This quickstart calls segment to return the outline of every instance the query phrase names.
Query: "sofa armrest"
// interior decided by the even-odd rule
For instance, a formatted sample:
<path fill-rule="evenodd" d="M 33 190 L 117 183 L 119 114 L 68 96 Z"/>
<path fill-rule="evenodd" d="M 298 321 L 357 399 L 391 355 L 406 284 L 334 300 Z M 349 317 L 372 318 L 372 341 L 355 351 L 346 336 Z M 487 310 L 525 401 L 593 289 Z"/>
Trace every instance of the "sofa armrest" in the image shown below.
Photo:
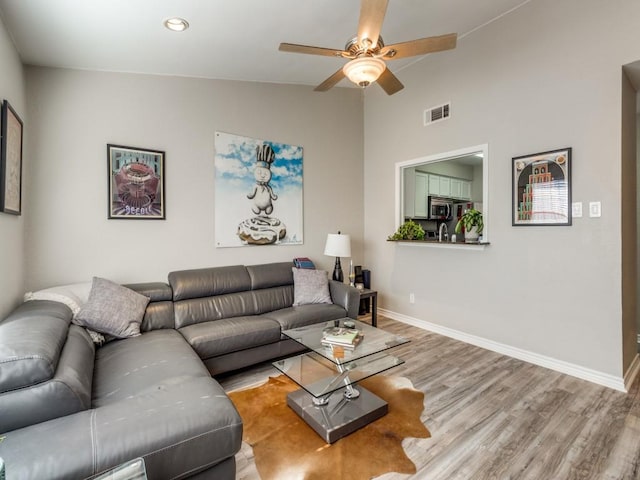
<path fill-rule="evenodd" d="M 360 294 L 357 289 L 346 284 L 333 280 L 329 280 L 330 293 L 333 303 L 342 306 L 347 312 L 347 316 L 356 319 L 358 314 L 360 301 Z"/>
<path fill-rule="evenodd" d="M 136 457 L 144 457 L 148 478 L 184 478 L 190 474 L 210 467 L 231 458 L 240 450 L 242 435 L 242 422 L 237 411 L 218 383 L 207 376 L 180 381 L 173 379 L 148 389 L 139 395 L 114 403 L 1 434 L 0 455 L 4 460 L 11 479 L 37 480 L 45 478 L 53 480 L 88 478 L 113 468 Z"/>

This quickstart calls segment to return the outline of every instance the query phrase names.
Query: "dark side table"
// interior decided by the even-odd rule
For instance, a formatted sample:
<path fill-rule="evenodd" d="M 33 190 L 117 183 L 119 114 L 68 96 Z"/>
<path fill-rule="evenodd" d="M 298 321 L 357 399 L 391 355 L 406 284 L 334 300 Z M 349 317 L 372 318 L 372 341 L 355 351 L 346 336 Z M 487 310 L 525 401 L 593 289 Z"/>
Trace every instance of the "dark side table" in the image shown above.
<path fill-rule="evenodd" d="M 373 327 L 377 327 L 377 291 L 364 288 L 366 289 L 359 290 L 360 296 L 360 300 L 366 299 L 370 298 L 372 303 L 371 308 L 371 324 Z"/>

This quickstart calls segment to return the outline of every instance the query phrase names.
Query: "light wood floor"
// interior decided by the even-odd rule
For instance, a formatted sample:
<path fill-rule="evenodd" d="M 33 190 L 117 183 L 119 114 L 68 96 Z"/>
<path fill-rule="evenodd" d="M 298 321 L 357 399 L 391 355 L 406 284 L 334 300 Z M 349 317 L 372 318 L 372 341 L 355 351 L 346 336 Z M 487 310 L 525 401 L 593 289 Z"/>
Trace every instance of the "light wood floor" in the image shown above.
<path fill-rule="evenodd" d="M 403 447 L 419 471 L 411 476 L 390 473 L 376 478 L 380 480 L 412 479 L 417 480 L 520 479 L 543 480 L 588 479 L 640 479 L 640 409 L 639 382 L 635 381 L 628 395 L 410 326 L 379 316 L 379 327 L 410 338 L 410 343 L 394 349 L 394 354 L 407 362 L 386 374 L 409 377 L 415 387 L 425 392 L 425 409 L 421 417 L 433 436 L 428 439 L 405 439 Z M 219 379 L 227 391 L 264 382 L 268 376 L 279 374 L 269 363 Z M 238 479 L 259 480 L 250 447 L 244 444 L 237 456 Z"/>

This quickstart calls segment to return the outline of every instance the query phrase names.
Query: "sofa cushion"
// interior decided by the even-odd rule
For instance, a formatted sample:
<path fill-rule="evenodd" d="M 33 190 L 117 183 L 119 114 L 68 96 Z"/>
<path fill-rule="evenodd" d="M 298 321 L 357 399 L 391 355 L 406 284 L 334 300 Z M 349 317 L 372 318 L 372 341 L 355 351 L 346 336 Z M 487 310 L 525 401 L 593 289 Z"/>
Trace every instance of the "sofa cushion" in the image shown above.
<path fill-rule="evenodd" d="M 176 271 L 169 273 L 168 278 L 170 284 L 173 291 L 173 301 L 213 296 L 237 292 L 246 291 L 251 289 L 251 281 L 248 272 L 244 266 L 229 266 L 227 267 L 219 267 L 189 270 Z"/>
<path fill-rule="evenodd" d="M 149 298 L 151 302 L 171 301 L 173 297 L 173 293 L 170 286 L 166 283 L 162 282 L 147 282 L 143 283 L 125 284 L 123 286 L 128 288 Z"/>
<path fill-rule="evenodd" d="M 40 300 L 34 300 L 22 304 L 8 317 L 0 323 L 0 392 L 4 392 L 43 382 L 52 378 L 57 368 L 59 358 L 67 338 L 69 325 L 71 321 L 72 313 L 68 307 L 59 302 Z"/>
<path fill-rule="evenodd" d="M 250 316 L 248 317 L 238 317 L 201 323 L 182 328 L 179 331 L 201 358 L 205 359 L 232 352 L 280 341 L 281 333 L 279 322 L 260 316 Z"/>
<path fill-rule="evenodd" d="M 54 375 L 49 379 L 36 384 L 0 394 L 0 433 L 6 432 L 85 410 L 90 407 L 94 359 L 94 346 L 85 329 L 71 324 L 67 331 L 68 335 L 56 366 Z"/>
<path fill-rule="evenodd" d="M 164 329 L 152 331 L 136 337 L 111 342 L 96 351 L 92 403 L 93 407 L 99 407 L 155 389 L 172 382 L 177 378 L 198 377 L 209 377 L 209 373 L 196 354 L 177 331 Z"/>
<path fill-rule="evenodd" d="M 234 293 L 178 301 L 174 303 L 175 321 L 176 328 L 181 328 L 193 324 L 215 320 L 241 316 L 254 315 L 258 313 L 255 298 L 252 291 L 243 291 Z"/>
<path fill-rule="evenodd" d="M 294 299 L 293 306 L 299 305 L 332 303 L 328 283 L 328 275 L 326 271 L 321 270 L 301 269 L 292 267 L 294 283 Z"/>
<path fill-rule="evenodd" d="M 347 312 L 343 307 L 333 304 L 329 305 L 325 304 L 310 304 L 308 305 L 295 306 L 266 313 L 262 315 L 278 322 L 283 330 L 291 329 L 326 321 L 333 320 L 346 317 Z"/>
<path fill-rule="evenodd" d="M 160 329 L 171 329 L 175 328 L 174 305 L 172 301 L 163 301 L 159 302 L 150 302 L 145 311 L 144 317 L 140 327 L 141 332 L 145 332 Z"/>
<path fill-rule="evenodd" d="M 0 444 L 0 453 L 8 467 L 8 478 L 26 480 L 55 479 L 86 479 L 119 465 L 133 458 L 144 457 L 148 479 L 173 479 L 184 478 L 230 459 L 240 449 L 242 436 L 242 423 L 237 411 L 218 383 L 208 375 L 200 377 L 175 377 L 161 385 L 96 409 L 89 410 L 10 432 Z M 149 334 L 123 341 L 130 342 Z M 183 338 L 179 340 L 187 347 Z"/>
<path fill-rule="evenodd" d="M 290 262 L 282 262 L 280 263 L 275 263 L 247 266 L 246 268 L 251 280 L 251 289 L 255 290 L 273 287 L 293 284 L 292 265 Z"/>
<path fill-rule="evenodd" d="M 98 332 L 108 334 L 118 338 L 132 337 L 140 334 L 140 324 L 144 316 L 145 310 L 149 302 L 149 298 L 123 286 L 102 278 L 94 277 L 91 291 L 87 303 L 83 305 L 74 319 L 74 323 L 90 328 Z"/>
<path fill-rule="evenodd" d="M 277 286 L 253 291 L 256 305 L 256 314 L 260 314 L 292 306 L 294 296 L 293 285 Z"/>

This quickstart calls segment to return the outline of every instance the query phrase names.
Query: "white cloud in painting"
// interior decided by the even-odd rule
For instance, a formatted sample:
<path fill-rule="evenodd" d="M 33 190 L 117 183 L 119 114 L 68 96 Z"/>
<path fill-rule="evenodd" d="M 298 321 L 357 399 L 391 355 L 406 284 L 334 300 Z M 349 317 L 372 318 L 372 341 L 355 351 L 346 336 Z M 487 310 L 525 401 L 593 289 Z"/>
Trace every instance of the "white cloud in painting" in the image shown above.
<path fill-rule="evenodd" d="M 296 175 L 297 174 L 289 169 L 289 168 L 281 166 L 275 166 L 275 165 L 271 167 L 272 174 L 275 176 L 284 177 L 288 177 Z"/>
<path fill-rule="evenodd" d="M 231 157 L 218 156 L 216 163 L 216 167 L 219 173 L 223 175 L 236 176 L 242 177 L 250 174 L 249 170 L 243 162 L 237 158 Z"/>
<path fill-rule="evenodd" d="M 277 155 L 277 158 L 283 160 L 300 160 L 302 156 L 302 148 L 298 146 L 288 145 L 279 144 L 280 148 Z"/>

